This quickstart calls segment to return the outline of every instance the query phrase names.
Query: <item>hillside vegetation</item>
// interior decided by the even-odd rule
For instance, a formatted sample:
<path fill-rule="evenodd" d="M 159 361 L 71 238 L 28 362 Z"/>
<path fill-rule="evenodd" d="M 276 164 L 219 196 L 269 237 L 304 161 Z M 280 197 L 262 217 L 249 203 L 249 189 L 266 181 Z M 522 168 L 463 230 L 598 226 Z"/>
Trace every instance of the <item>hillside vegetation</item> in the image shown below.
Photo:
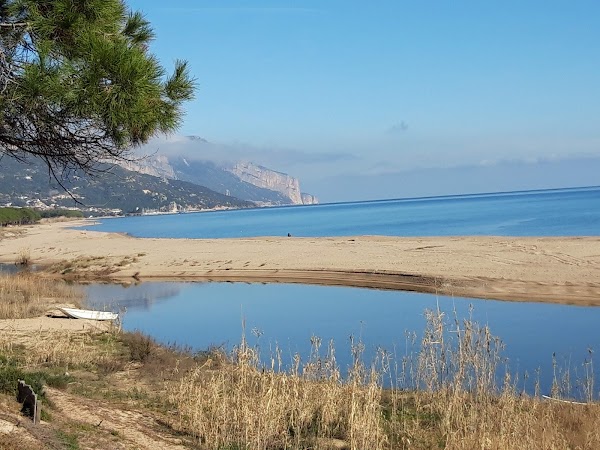
<path fill-rule="evenodd" d="M 27 165 L 10 159 L 3 159 L 0 163 L 0 204 L 11 204 L 11 206 L 32 207 L 76 208 L 84 211 L 85 215 L 103 215 L 119 213 L 140 213 L 145 210 L 154 211 L 172 211 L 175 204 L 178 209 L 240 208 L 253 207 L 253 203 L 215 192 L 205 187 L 184 181 L 170 180 L 123 169 L 119 166 L 104 165 L 100 167 L 104 172 L 91 176 L 79 171 L 75 171 L 62 181 L 63 187 L 48 177 L 47 171 L 41 163 L 34 161 Z"/>

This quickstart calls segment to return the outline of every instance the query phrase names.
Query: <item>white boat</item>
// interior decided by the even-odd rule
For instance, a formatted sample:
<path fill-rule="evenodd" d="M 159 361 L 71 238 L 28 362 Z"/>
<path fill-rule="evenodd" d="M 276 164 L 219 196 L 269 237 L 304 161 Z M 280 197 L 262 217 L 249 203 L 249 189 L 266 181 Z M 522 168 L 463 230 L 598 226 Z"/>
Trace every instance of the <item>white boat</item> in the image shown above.
<path fill-rule="evenodd" d="M 118 318 L 118 314 L 117 313 L 101 311 L 80 309 L 72 308 L 60 307 L 58 309 L 71 318 L 81 319 L 98 320 L 114 320 Z"/>

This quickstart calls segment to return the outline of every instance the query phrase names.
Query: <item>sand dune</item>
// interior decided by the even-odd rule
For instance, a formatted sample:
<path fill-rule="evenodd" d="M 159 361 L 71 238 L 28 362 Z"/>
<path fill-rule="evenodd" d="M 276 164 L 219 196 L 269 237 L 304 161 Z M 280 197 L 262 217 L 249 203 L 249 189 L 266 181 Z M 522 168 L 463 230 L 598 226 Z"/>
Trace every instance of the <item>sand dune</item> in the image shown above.
<path fill-rule="evenodd" d="M 52 223 L 20 228 L 25 231 L 18 234 L 7 228 L 0 239 L 0 261 L 12 263 L 24 252 L 29 253 L 34 264 L 44 265 L 56 276 L 93 278 L 102 277 L 118 281 L 194 279 L 203 280 L 307 283 L 412 290 L 460 296 L 587 305 L 600 305 L 600 237 L 435 237 L 407 238 L 371 236 L 324 238 L 271 237 L 228 239 L 142 239 L 122 235 L 71 229 L 73 223 Z"/>

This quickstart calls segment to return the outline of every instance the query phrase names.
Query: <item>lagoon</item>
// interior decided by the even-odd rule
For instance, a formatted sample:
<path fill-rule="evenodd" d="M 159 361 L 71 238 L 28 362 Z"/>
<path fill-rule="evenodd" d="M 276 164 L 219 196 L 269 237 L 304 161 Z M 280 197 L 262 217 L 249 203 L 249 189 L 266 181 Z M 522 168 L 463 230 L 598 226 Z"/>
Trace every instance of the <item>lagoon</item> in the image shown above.
<path fill-rule="evenodd" d="M 519 386 L 532 393 L 539 368 L 541 393 L 550 393 L 553 373 L 553 353 L 561 372 L 569 368 L 573 380 L 582 374 L 584 365 L 600 347 L 600 308 L 521 302 L 508 302 L 428 295 L 408 292 L 336 287 L 277 284 L 151 282 L 128 287 L 117 285 L 87 285 L 88 306 L 101 309 L 124 310 L 123 327 L 127 330 L 139 330 L 166 344 L 179 344 L 199 351 L 215 345 L 230 349 L 241 341 L 243 321 L 249 343 L 260 346 L 265 361 L 276 344 L 281 348 L 284 361 L 290 361 L 293 354 L 299 352 L 305 359 L 309 353 L 311 336 L 318 336 L 324 341 L 335 340 L 337 359 L 343 369 L 351 363 L 349 335 L 362 339 L 366 349 L 367 362 L 380 347 L 397 355 L 396 361 L 412 350 L 406 335 L 415 332 L 418 341 L 425 326 L 424 310 L 438 308 L 445 313 L 450 325 L 455 315 L 461 319 L 471 316 L 481 325 L 489 325 L 492 333 L 503 341 L 506 347 L 504 354 L 511 373 L 520 379 Z M 523 381 L 526 372 L 530 379 Z"/>

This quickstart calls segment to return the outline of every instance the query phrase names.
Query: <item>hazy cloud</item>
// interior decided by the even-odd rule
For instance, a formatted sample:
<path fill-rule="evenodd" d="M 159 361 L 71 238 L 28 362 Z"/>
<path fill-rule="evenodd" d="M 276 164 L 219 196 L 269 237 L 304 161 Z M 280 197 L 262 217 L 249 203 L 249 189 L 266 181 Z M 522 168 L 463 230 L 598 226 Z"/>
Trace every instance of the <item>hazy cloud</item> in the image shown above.
<path fill-rule="evenodd" d="M 535 155 L 519 157 L 488 159 L 483 159 L 474 164 L 461 164 L 461 166 L 468 167 L 474 166 L 491 167 L 505 165 L 535 165 L 553 163 L 562 161 L 587 160 L 596 160 L 600 159 L 600 154 L 584 153 L 575 153 L 577 154 L 561 155 L 557 154 L 539 155 Z"/>
<path fill-rule="evenodd" d="M 351 173 L 324 178 L 312 184 L 311 189 L 322 202 L 352 201 L 397 198 L 513 191 L 522 190 L 574 187 L 598 185 L 598 174 L 600 170 L 600 155 L 588 155 L 587 157 L 541 158 L 535 162 L 522 160 L 498 160 L 493 164 L 474 164 L 451 167 L 425 168 L 393 171 L 375 174 L 361 173 Z"/>
<path fill-rule="evenodd" d="M 153 140 L 148 144 L 135 151 L 139 155 L 159 154 L 167 156 L 183 156 L 191 160 L 208 160 L 220 163 L 229 163 L 237 161 L 250 161 L 277 170 L 286 171 L 290 166 L 309 165 L 322 165 L 357 160 L 357 156 L 348 152 L 310 152 L 294 149 L 260 147 L 238 142 L 224 144 L 211 142 L 199 137 L 189 136 L 171 136 L 167 138 L 158 138 Z"/>
<path fill-rule="evenodd" d="M 401 121 L 393 125 L 386 130 L 386 134 L 399 134 L 403 133 L 407 131 L 409 127 L 407 123 L 405 121 Z"/>

